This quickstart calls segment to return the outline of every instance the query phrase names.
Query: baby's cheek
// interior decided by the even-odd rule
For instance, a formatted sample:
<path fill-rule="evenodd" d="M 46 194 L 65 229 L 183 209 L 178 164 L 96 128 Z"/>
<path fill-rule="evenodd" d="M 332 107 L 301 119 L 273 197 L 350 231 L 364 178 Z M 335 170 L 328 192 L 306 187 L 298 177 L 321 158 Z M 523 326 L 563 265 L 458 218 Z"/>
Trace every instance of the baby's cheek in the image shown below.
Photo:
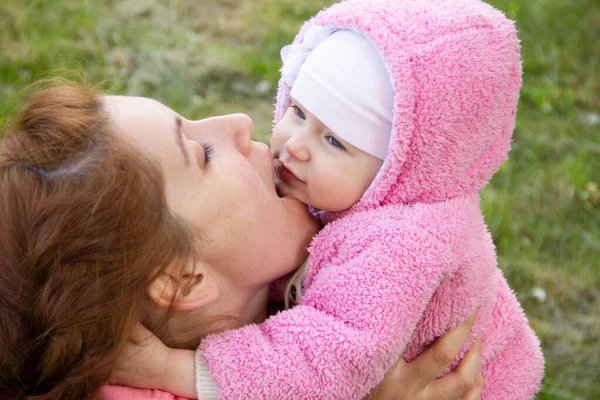
<path fill-rule="evenodd" d="M 315 185 L 314 192 L 311 196 L 315 199 L 318 199 L 322 206 L 321 208 L 328 211 L 342 211 L 352 206 L 355 202 L 354 200 L 356 189 L 346 184 L 345 180 L 338 177 L 330 176 L 320 180 L 318 185 Z"/>
<path fill-rule="evenodd" d="M 272 134 L 270 139 L 272 152 L 278 154 L 280 153 L 285 143 L 289 139 L 290 133 L 290 128 L 286 122 L 287 120 L 284 115 L 284 118 L 277 123 L 273 129 Z"/>
<path fill-rule="evenodd" d="M 278 152 L 282 146 L 281 141 L 282 143 L 282 138 L 276 126 L 273 131 L 270 140 L 270 149 L 272 153 Z"/>

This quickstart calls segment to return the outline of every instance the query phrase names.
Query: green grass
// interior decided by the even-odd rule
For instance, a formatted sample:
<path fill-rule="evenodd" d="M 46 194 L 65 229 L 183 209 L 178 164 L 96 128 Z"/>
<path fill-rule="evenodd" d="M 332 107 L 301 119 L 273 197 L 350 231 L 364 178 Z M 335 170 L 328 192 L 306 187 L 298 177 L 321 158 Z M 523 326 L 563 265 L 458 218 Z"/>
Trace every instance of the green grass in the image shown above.
<path fill-rule="evenodd" d="M 500 265 L 542 340 L 548 370 L 539 399 L 600 399 L 600 189 L 600 5 L 597 0 L 532 0 L 526 1 L 494 0 L 490 2 L 516 20 L 522 44 L 524 83 L 511 156 L 483 193 L 483 210 L 497 245 Z M 0 5 L 0 127 L 18 107 L 25 86 L 60 69 L 82 69 L 93 82 L 102 82 L 109 92 L 156 97 L 189 118 L 239 111 L 247 112 L 255 121 L 255 138 L 268 141 L 278 74 L 280 46 L 290 42 L 304 20 L 332 2 L 321 0 L 205 0 L 197 3 L 181 0 L 84 0 L 4 0 Z M 548 295 L 544 301 L 534 295 L 539 287 Z"/>

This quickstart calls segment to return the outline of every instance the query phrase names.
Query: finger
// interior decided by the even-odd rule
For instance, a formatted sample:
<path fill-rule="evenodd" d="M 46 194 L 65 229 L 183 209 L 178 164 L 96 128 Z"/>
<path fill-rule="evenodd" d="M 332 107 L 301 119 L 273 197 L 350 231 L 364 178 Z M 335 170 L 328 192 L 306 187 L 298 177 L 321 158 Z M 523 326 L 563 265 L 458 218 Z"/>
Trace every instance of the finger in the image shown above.
<path fill-rule="evenodd" d="M 444 393 L 448 399 L 454 399 L 464 395 L 469 392 L 474 385 L 479 374 L 481 355 L 481 347 L 480 340 L 476 339 L 471 348 L 460 362 L 455 371 L 442 378 L 435 381 L 429 386 L 434 393 Z"/>
<path fill-rule="evenodd" d="M 467 320 L 458 325 L 443 336 L 439 338 L 426 350 L 414 360 L 410 363 L 414 365 L 414 371 L 419 374 L 419 381 L 423 381 L 425 385 L 440 375 L 452 362 L 456 357 L 469 335 L 477 316 L 477 312 Z"/>
<path fill-rule="evenodd" d="M 481 372 L 479 372 L 476 379 L 474 384 L 473 385 L 461 398 L 461 400 L 479 400 L 482 394 L 483 389 L 484 385 L 484 381 L 483 376 Z"/>
<path fill-rule="evenodd" d="M 364 400 L 381 400 L 399 398 L 397 394 L 398 389 L 401 388 L 405 393 L 410 392 L 410 388 L 406 386 L 412 383 L 412 380 L 407 379 L 408 374 L 406 372 L 411 369 L 406 367 L 407 364 L 401 356 L 395 365 L 391 369 L 386 372 L 383 379 L 376 387 L 372 389 L 368 396 Z"/>
<path fill-rule="evenodd" d="M 401 355 L 400 357 L 394 366 L 385 374 L 385 378 L 393 379 L 397 379 L 404 374 L 405 370 L 406 362 Z"/>

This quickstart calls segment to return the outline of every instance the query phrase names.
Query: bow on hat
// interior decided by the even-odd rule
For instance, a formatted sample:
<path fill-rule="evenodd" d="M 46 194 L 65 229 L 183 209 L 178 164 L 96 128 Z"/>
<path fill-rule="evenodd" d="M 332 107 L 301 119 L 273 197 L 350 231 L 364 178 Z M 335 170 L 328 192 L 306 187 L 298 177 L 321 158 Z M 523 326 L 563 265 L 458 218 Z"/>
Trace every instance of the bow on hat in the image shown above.
<path fill-rule="evenodd" d="M 307 31 L 303 39 L 302 43 L 292 44 L 287 45 L 282 48 L 280 53 L 283 64 L 281 71 L 282 77 L 285 83 L 290 87 L 294 85 L 301 66 L 304 62 L 312 50 L 326 38 L 339 29 L 337 29 L 321 26 L 314 26 Z"/>

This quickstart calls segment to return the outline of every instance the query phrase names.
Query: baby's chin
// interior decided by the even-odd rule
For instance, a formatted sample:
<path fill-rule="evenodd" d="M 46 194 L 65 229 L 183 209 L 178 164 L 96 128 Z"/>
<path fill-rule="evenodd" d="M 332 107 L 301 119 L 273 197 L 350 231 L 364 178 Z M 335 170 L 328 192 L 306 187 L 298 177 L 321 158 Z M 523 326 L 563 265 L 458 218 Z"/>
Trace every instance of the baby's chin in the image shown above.
<path fill-rule="evenodd" d="M 286 186 L 285 182 L 281 179 L 277 173 L 278 172 L 275 172 L 274 179 L 275 189 L 278 196 L 278 197 L 282 198 L 286 197 L 297 198 L 291 194 L 289 188 L 286 188 Z"/>
<path fill-rule="evenodd" d="M 345 199 L 337 200 L 339 199 L 329 199 L 331 198 L 321 201 L 314 201 L 313 204 L 308 204 L 309 206 L 318 211 L 322 211 L 338 213 L 339 212 L 344 212 L 354 206 L 355 202 L 349 201 L 345 201 Z"/>
<path fill-rule="evenodd" d="M 285 197 L 285 196 L 280 189 L 280 186 L 277 185 L 275 186 L 277 195 L 281 198 Z"/>
<path fill-rule="evenodd" d="M 281 179 L 275 171 L 274 179 L 274 183 L 276 192 L 279 197 L 282 198 L 286 196 L 284 192 L 283 186 L 282 183 L 283 183 Z"/>
<path fill-rule="evenodd" d="M 277 175 L 275 178 L 275 186 L 277 195 L 281 198 L 290 198 L 308 206 L 310 206 L 311 205 L 305 203 L 303 199 L 299 198 L 295 196 L 291 193 L 289 193 L 290 189 L 286 187 L 285 183 L 280 180 L 278 181 Z"/>

